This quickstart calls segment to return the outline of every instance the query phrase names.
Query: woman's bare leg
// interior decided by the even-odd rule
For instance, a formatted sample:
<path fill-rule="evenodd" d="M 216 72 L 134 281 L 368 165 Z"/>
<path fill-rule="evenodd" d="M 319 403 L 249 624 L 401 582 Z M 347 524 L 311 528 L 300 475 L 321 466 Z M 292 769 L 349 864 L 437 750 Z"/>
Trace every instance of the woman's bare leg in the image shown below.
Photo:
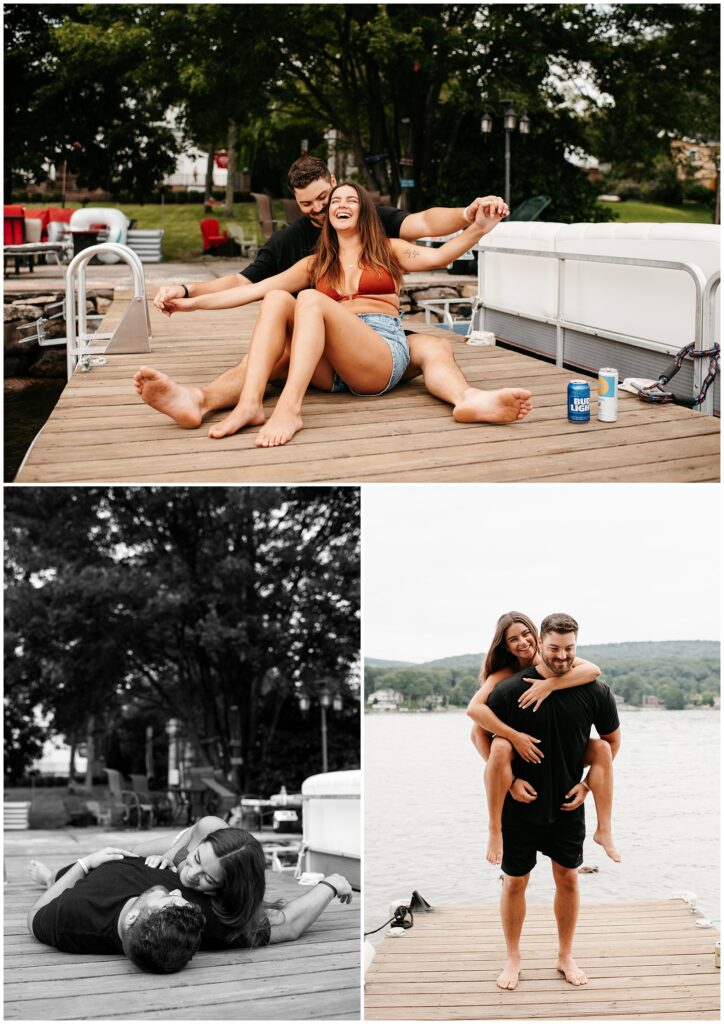
<path fill-rule="evenodd" d="M 501 737 L 495 737 L 492 742 L 490 755 L 487 762 L 484 776 L 488 808 L 488 844 L 486 859 L 493 864 L 501 864 L 503 851 L 502 822 L 502 811 L 505 798 L 513 782 L 512 763 L 514 751 L 511 743 Z"/>
<path fill-rule="evenodd" d="M 264 423 L 263 399 L 266 387 L 282 360 L 285 360 L 285 350 L 289 344 L 293 328 L 296 303 L 292 295 L 280 290 L 272 290 L 264 297 L 261 310 L 252 334 L 241 393 L 233 410 L 219 423 L 210 428 L 208 437 L 219 438 L 233 434 L 247 425 L 259 425 Z"/>
<path fill-rule="evenodd" d="M 594 797 L 597 815 L 597 828 L 592 839 L 603 847 L 608 856 L 616 862 L 620 862 L 621 858 L 616 848 L 612 833 L 613 771 L 611 748 L 607 741 L 590 739 L 586 748 L 585 763 L 591 766 L 586 781 Z"/>
<path fill-rule="evenodd" d="M 388 382 L 392 367 L 392 357 L 388 345 L 373 329 L 338 303 L 318 291 L 309 289 L 298 295 L 287 381 L 272 415 L 257 436 L 256 446 L 269 447 L 286 444 L 303 426 L 301 412 L 303 397 L 310 383 L 327 390 L 332 386 L 334 370 L 356 391 L 371 394 L 381 391 Z"/>

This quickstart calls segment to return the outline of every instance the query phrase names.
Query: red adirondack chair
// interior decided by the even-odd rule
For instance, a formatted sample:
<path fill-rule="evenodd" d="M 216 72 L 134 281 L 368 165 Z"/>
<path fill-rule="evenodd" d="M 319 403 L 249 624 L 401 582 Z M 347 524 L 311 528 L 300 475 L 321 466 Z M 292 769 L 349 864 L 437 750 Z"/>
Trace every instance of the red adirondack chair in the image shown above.
<path fill-rule="evenodd" d="M 203 251 L 206 252 L 226 244 L 228 240 L 228 232 L 220 233 L 220 225 L 218 220 L 214 218 L 205 218 L 200 221 L 200 227 L 203 239 Z"/>

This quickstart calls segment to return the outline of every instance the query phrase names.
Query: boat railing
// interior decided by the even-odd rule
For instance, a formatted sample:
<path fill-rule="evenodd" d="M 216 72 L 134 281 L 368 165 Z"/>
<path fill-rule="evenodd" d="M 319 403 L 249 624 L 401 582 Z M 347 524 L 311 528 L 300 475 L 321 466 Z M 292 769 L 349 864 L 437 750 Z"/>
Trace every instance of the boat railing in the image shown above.
<path fill-rule="evenodd" d="M 694 327 L 692 340 L 696 351 L 704 351 L 713 337 L 716 312 L 716 294 L 719 283 L 719 272 L 712 274 L 708 281 L 699 266 L 686 261 L 653 259 L 555 251 L 544 249 L 478 245 L 478 295 L 475 306 L 477 320 L 470 327 L 485 331 L 485 311 L 519 316 L 555 327 L 555 364 L 563 366 L 565 330 L 569 330 L 643 348 L 654 348 L 669 355 L 675 355 L 683 345 L 677 346 L 647 338 L 611 330 L 565 318 L 566 288 L 566 270 L 570 263 L 593 263 L 656 269 L 684 273 L 692 280 L 694 287 Z M 524 312 L 492 303 L 485 298 L 486 258 L 492 255 L 542 258 L 558 261 L 556 309 L 552 316 L 536 313 Z M 698 394 L 707 369 L 704 359 L 695 359 L 693 397 Z M 711 390 L 697 410 L 711 415 L 713 411 L 713 396 Z"/>

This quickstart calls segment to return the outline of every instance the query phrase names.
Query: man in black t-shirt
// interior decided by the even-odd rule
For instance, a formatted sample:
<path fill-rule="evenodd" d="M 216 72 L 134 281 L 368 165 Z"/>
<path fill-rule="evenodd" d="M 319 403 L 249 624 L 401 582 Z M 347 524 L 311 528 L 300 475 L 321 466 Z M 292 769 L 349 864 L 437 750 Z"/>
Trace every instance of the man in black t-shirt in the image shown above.
<path fill-rule="evenodd" d="M 125 953 L 140 969 L 156 973 L 173 973 L 183 968 L 199 948 L 206 921 L 204 911 L 182 895 L 177 887 L 178 879 L 174 872 L 148 868 L 141 859 L 121 849 L 108 847 L 76 862 L 58 877 L 28 913 L 28 929 L 40 941 L 70 953 Z"/>
<path fill-rule="evenodd" d="M 572 951 L 579 901 L 577 868 L 581 865 L 585 826 L 584 800 L 589 788 L 582 779 L 585 753 L 592 724 L 615 756 L 620 744 L 620 730 L 615 700 L 607 684 L 598 681 L 582 686 L 554 690 L 536 711 L 518 706 L 518 699 L 529 686 L 528 680 L 563 675 L 571 668 L 576 654 L 578 623 L 569 615 L 558 613 L 544 619 L 540 633 L 540 665 L 522 671 L 496 685 L 488 698 L 488 707 L 505 724 L 535 737 L 542 756 L 540 762 L 525 761 L 515 752 L 512 766 L 514 781 L 503 808 L 503 886 L 501 915 L 507 948 L 507 961 L 496 984 L 502 989 L 515 989 L 520 973 L 520 939 L 525 913 L 525 890 L 539 851 L 551 858 L 556 891 L 555 910 L 559 941 L 558 969 L 572 985 L 585 985 L 587 977 L 574 961 Z"/>
<path fill-rule="evenodd" d="M 163 286 L 156 295 L 153 303 L 165 316 L 185 309 L 174 300 L 183 300 L 259 282 L 284 271 L 312 252 L 326 217 L 330 194 L 336 182 L 323 160 L 306 155 L 295 162 L 289 172 L 290 187 L 303 214 L 298 220 L 273 234 L 254 260 L 244 271 L 224 276 L 213 281 Z M 499 391 L 485 391 L 470 386 L 456 363 L 450 341 L 445 337 L 407 332 L 410 362 L 402 380 L 409 380 L 421 374 L 430 393 L 451 405 L 454 418 L 461 422 L 493 422 L 510 420 L 510 410 L 499 397 Z M 185 427 L 197 426 L 208 412 L 234 406 L 239 399 L 246 373 L 247 356 L 242 361 L 202 388 L 190 388 L 151 368 L 144 367 L 136 376 L 138 392 L 144 401 Z M 380 206 L 377 211 L 388 237 L 409 240 L 451 234 L 469 226 L 481 205 L 506 217 L 509 209 L 499 196 L 478 197 L 465 208 L 434 208 L 411 214 L 393 207 Z M 286 366 L 276 366 L 273 378 L 276 382 L 284 381 Z"/>
<path fill-rule="evenodd" d="M 142 969 L 162 974 L 180 970 L 199 948 L 205 950 L 237 948 L 289 941 L 298 939 L 336 897 L 343 903 L 351 903 L 351 887 L 345 878 L 334 873 L 281 908 L 260 906 L 261 919 L 255 934 L 233 935 L 213 910 L 211 895 L 180 885 L 177 871 L 170 867 L 148 867 L 143 858 L 122 849 L 107 847 L 55 873 L 34 861 L 48 888 L 28 913 L 28 929 L 39 941 L 69 953 L 124 953 Z"/>

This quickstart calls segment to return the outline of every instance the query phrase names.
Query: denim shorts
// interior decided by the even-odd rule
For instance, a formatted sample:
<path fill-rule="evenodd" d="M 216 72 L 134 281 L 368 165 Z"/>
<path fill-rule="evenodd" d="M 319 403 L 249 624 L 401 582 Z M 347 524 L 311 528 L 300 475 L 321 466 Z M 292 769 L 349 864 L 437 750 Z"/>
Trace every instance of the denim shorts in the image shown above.
<path fill-rule="evenodd" d="M 410 359 L 408 342 L 399 317 L 383 314 L 356 314 L 359 318 L 369 325 L 389 346 L 392 357 L 392 368 L 389 380 L 383 390 L 373 394 L 354 392 L 335 371 L 331 390 L 333 393 L 347 391 L 359 396 L 368 397 L 375 397 L 386 393 L 394 388 L 400 381 L 408 366 Z"/>

